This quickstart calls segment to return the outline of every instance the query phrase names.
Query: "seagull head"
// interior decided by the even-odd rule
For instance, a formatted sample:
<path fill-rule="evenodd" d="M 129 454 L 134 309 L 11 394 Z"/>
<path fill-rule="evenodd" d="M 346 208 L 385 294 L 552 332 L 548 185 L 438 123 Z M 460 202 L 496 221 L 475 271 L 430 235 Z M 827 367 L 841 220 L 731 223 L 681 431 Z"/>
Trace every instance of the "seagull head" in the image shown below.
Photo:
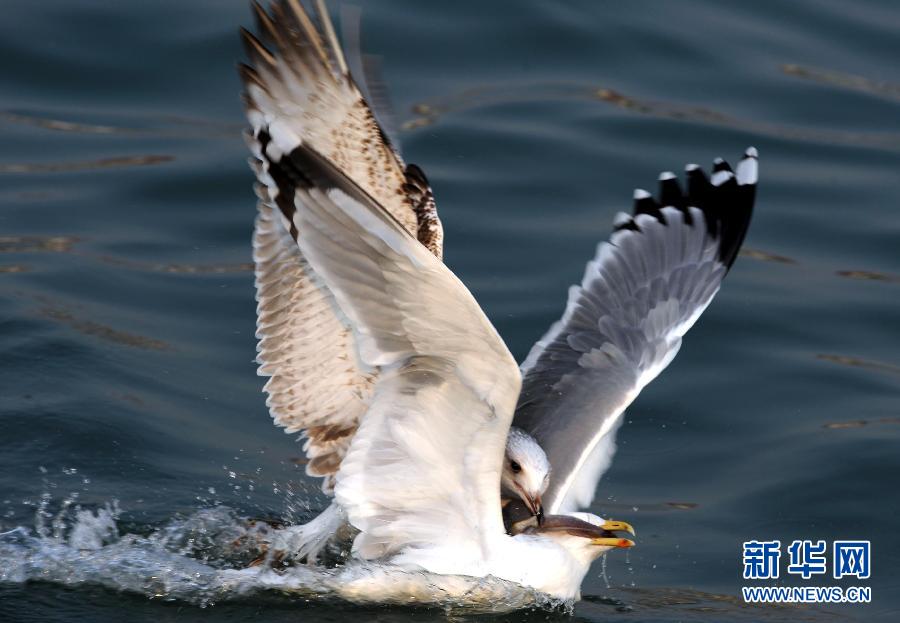
<path fill-rule="evenodd" d="M 625 532 L 633 536 L 635 532 L 631 525 L 623 521 L 606 520 L 594 514 L 581 512 L 562 515 L 546 515 L 542 524 L 527 527 L 523 533 L 549 538 L 558 543 L 583 564 L 588 565 L 603 553 L 616 548 L 629 548 L 635 545 L 633 540 L 616 535 L 617 532 Z"/>
<path fill-rule="evenodd" d="M 541 520 L 543 516 L 543 510 L 541 498 L 549 483 L 550 464 L 544 451 L 532 437 L 520 429 L 512 426 L 508 436 L 501 476 L 501 497 L 513 499 L 520 498 L 530 512 Z"/>

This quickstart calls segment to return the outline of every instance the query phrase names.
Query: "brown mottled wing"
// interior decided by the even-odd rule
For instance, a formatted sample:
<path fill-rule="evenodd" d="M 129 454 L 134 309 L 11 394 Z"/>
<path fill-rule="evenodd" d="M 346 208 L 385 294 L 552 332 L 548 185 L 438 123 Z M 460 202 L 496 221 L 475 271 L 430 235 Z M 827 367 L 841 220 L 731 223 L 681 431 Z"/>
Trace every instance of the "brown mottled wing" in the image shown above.
<path fill-rule="evenodd" d="M 246 112 L 252 127 L 246 138 L 254 156 L 250 162 L 257 176 L 258 213 L 253 241 L 258 308 L 257 326 L 259 374 L 270 377 L 264 389 L 268 395 L 267 405 L 276 424 L 306 436 L 307 474 L 324 477 L 323 491 L 332 492 L 335 475 L 370 399 L 378 371 L 358 361 L 349 324 L 338 309 L 332 295 L 310 267 L 281 215 L 279 204 L 294 199 L 280 192 L 275 178 L 284 174 L 270 165 L 303 144 L 321 154 L 372 197 L 439 259 L 442 254 L 442 232 L 429 183 L 416 165 L 406 166 L 381 130 L 371 110 L 348 73 L 327 14 L 319 10 L 316 23 L 296 0 L 273 2 L 269 14 L 254 4 L 258 31 L 266 45 L 245 30 L 243 38 L 252 66 L 241 66 Z M 291 180 L 280 180 L 282 189 L 291 188 Z"/>
<path fill-rule="evenodd" d="M 244 65 L 240 69 L 245 88 L 247 114 L 255 134 L 264 127 L 272 140 L 269 150 L 288 153 L 302 144 L 321 154 L 378 202 L 414 236 L 424 227 L 430 235 L 422 242 L 439 258 L 442 254 L 442 232 L 427 180 L 421 170 L 413 165 L 406 167 L 396 149 L 391 144 L 347 69 L 341 49 L 333 36 L 333 28 L 327 13 L 317 13 L 321 32 L 297 0 L 283 0 L 272 4 L 270 14 L 254 3 L 258 31 L 262 41 L 247 31 L 242 31 L 245 47 L 253 67 Z"/>
<path fill-rule="evenodd" d="M 270 413 L 277 424 L 284 427 L 288 433 L 303 432 L 306 438 L 304 449 L 308 459 L 306 470 L 309 475 L 325 477 L 322 488 L 329 493 L 334 485 L 333 479 L 370 397 L 376 371 L 366 369 L 356 359 L 351 332 L 336 310 L 332 296 L 319 282 L 281 221 L 279 215 L 268 198 L 269 189 L 261 184 L 258 188 L 261 197 L 254 235 L 253 246 L 256 267 L 258 362 L 260 375 L 270 377 L 264 388 Z"/>

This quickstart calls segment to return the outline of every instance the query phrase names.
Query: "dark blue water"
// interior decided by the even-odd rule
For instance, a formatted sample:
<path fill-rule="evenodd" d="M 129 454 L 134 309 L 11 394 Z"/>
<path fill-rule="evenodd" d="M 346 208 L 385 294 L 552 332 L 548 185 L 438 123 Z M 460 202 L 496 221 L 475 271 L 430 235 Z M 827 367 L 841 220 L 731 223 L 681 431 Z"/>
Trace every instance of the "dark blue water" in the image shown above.
<path fill-rule="evenodd" d="M 425 168 L 435 190 L 446 233 L 445 260 L 473 292 L 519 359 L 562 310 L 566 293 L 636 186 L 652 185 L 658 172 L 722 155 L 734 161 L 748 144 L 761 151 L 761 184 L 747 247 L 713 304 L 687 338 L 675 363 L 639 397 L 619 435 L 619 451 L 592 510 L 634 523 L 640 542 L 627 556 L 614 552 L 586 578 L 576 616 L 590 620 L 896 620 L 900 606 L 897 481 L 900 476 L 900 41 L 900 10 L 894 1 L 712 2 L 384 2 L 363 6 L 363 49 L 382 56 L 405 157 Z M 0 532 L 20 526 L 65 538 L 77 522 L 76 511 L 118 504 L 113 545 L 126 534 L 150 537 L 209 508 L 244 516 L 303 521 L 327 504 L 295 460 L 303 454 L 293 439 L 271 426 L 254 369 L 254 308 L 249 238 L 255 213 L 234 64 L 242 56 L 235 29 L 251 20 L 244 1 L 73 2 L 4 0 L 0 45 Z M 214 611 L 200 611 L 211 600 L 166 592 L 150 581 L 118 585 L 84 570 L 51 571 L 51 561 L 35 560 L 30 573 L 0 584 L 0 620 L 17 620 L 312 620 L 441 618 L 440 613 L 316 604 L 277 595 L 213 596 Z M 751 539 L 871 539 L 871 605 L 748 608 L 741 600 L 741 543 Z M 786 579 L 779 584 L 814 585 L 835 581 Z"/>

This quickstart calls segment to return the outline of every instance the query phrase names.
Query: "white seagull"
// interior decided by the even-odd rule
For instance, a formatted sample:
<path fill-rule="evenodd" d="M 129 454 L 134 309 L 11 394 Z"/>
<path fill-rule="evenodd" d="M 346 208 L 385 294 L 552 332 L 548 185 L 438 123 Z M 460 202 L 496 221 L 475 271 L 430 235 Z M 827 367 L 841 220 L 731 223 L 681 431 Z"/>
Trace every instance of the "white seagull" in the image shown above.
<path fill-rule="evenodd" d="M 312 18 L 297 0 L 273 1 L 268 12 L 254 4 L 260 38 L 242 31 L 250 63 L 241 67 L 253 168 L 257 176 L 258 214 L 253 242 L 258 306 L 259 374 L 267 376 L 267 404 L 276 424 L 304 435 L 308 474 L 323 477 L 323 489 L 335 497 L 330 507 L 309 524 L 295 528 L 285 546 L 310 559 L 347 524 L 353 527 L 352 558 L 380 566 L 380 576 L 405 587 L 403 574 L 420 573 L 449 578 L 501 578 L 559 600 L 576 600 L 591 562 L 606 550 L 635 544 L 614 532 L 634 532 L 628 524 L 574 511 L 589 505 L 612 452 L 613 436 L 626 406 L 674 358 L 683 337 L 712 299 L 735 258 L 749 224 L 757 176 L 756 151 L 750 148 L 734 172 L 718 159 L 710 179 L 695 165 L 688 165 L 686 194 L 672 174 L 662 174 L 658 199 L 636 190 L 633 215 L 619 214 L 610 242 L 600 244 L 579 286 L 572 287 L 564 315 L 534 347 L 521 369 L 465 285 L 442 262 L 443 233 L 428 180 L 417 166 L 404 164 L 350 73 L 322 0 Z M 517 495 L 531 513 L 541 513 L 541 494 L 547 519 L 506 532 L 500 507 Z M 369 601 L 389 592 L 385 582 L 363 583 Z"/>

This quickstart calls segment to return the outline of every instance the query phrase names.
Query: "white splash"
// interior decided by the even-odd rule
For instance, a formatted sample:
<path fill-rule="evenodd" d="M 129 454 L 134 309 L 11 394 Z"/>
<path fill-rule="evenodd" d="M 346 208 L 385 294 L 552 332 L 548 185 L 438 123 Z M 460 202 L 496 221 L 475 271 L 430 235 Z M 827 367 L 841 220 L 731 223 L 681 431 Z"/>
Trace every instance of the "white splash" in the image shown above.
<path fill-rule="evenodd" d="M 525 607 L 568 608 L 572 605 L 553 602 L 521 586 L 491 578 L 439 577 L 382 564 L 351 563 L 331 568 L 298 565 L 276 570 L 265 564 L 247 566 L 263 555 L 268 543 L 277 539 L 278 530 L 265 523 L 250 520 L 223 506 L 200 509 L 186 517 L 172 520 L 143 534 L 120 533 L 118 502 L 113 501 L 99 508 L 84 508 L 76 503 L 77 496 L 66 497 L 54 512 L 50 512 L 52 499 L 45 494 L 38 505 L 34 528 L 18 527 L 0 532 L 0 582 L 21 583 L 38 580 L 71 586 L 91 584 L 168 601 L 181 601 L 202 606 L 261 593 L 279 593 L 292 597 L 372 603 L 376 594 L 378 603 L 436 606 L 444 610 L 472 612 L 504 612 Z"/>

